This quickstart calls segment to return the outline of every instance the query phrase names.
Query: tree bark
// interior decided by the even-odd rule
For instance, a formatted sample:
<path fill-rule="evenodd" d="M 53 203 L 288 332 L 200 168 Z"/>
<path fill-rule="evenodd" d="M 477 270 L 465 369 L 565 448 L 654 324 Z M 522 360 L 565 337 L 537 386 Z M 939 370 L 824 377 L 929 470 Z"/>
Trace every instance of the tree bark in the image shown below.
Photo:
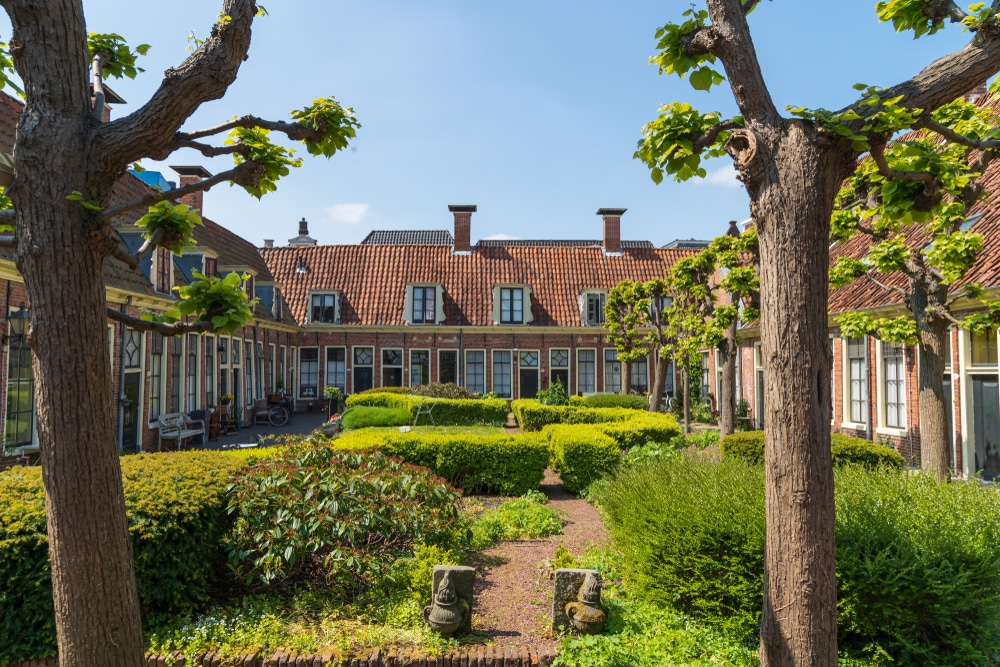
<path fill-rule="evenodd" d="M 663 395 L 670 361 L 662 357 L 661 350 L 657 348 L 651 356 L 651 358 L 655 364 L 654 382 L 649 395 L 649 411 L 654 412 L 658 412 L 663 399 Z"/>
<path fill-rule="evenodd" d="M 685 353 L 682 367 L 683 403 L 683 425 L 685 434 L 691 434 L 690 419 L 690 356 Z"/>
<path fill-rule="evenodd" d="M 918 406 L 920 433 L 920 448 L 921 468 L 941 481 L 948 481 L 951 473 L 950 440 L 948 432 L 947 410 L 952 409 L 945 401 L 943 382 L 946 347 L 945 339 L 949 334 L 949 321 L 927 310 L 931 297 L 919 281 L 911 280 L 911 310 L 914 314 L 917 326 L 919 355 L 918 374 Z M 943 303 L 947 296 L 947 290 L 939 287 L 935 295 L 937 303 Z"/>
<path fill-rule="evenodd" d="M 720 436 L 724 437 L 735 433 L 736 383 L 736 372 L 737 348 L 736 335 L 737 323 L 735 319 L 719 348 L 722 365 L 721 395 L 719 399 L 720 425 Z"/>
<path fill-rule="evenodd" d="M 850 148 L 835 144 L 804 123 L 788 122 L 778 129 L 758 129 L 756 141 L 735 156 L 752 197 L 751 210 L 759 231 L 761 260 L 761 340 L 764 370 L 764 405 L 766 481 L 766 567 L 760 655 L 762 667 L 836 666 L 837 662 L 835 553 L 834 548 L 834 497 L 830 447 L 830 351 L 827 322 L 827 274 L 830 221 L 834 199 L 843 178 L 854 168 Z"/>
<path fill-rule="evenodd" d="M 631 388 L 631 381 L 632 375 L 631 362 L 622 361 L 620 362 L 621 368 L 621 380 L 622 384 L 620 392 L 623 395 L 629 395 Z"/>

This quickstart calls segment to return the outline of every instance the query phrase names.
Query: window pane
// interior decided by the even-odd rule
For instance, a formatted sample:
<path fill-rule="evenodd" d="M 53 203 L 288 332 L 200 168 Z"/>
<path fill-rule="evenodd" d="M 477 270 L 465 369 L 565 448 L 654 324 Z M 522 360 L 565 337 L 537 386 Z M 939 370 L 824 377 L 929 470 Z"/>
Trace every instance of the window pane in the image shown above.
<path fill-rule="evenodd" d="M 360 347 L 354 349 L 354 364 L 362 366 L 371 366 L 373 363 L 373 358 L 374 352 L 372 347 Z"/>
<path fill-rule="evenodd" d="M 583 393 L 592 393 L 596 391 L 596 352 L 593 350 L 578 350 L 578 371 L 577 375 L 578 385 L 578 392 Z"/>
<path fill-rule="evenodd" d="M 319 352 L 318 348 L 300 348 L 300 397 L 305 398 L 314 398 L 318 396 L 319 364 Z"/>
<path fill-rule="evenodd" d="M 346 348 L 327 348 L 326 386 L 337 387 L 343 396 L 346 392 Z"/>
<path fill-rule="evenodd" d="M 555 368 L 567 368 L 569 365 L 569 349 L 553 349 L 551 352 L 551 365 Z"/>
<path fill-rule="evenodd" d="M 611 393 L 619 393 L 622 388 L 622 369 L 621 364 L 618 360 L 617 350 L 613 349 L 606 349 L 604 352 L 604 371 L 605 375 L 604 382 L 604 391 Z"/>
<path fill-rule="evenodd" d="M 485 353 L 482 351 L 466 351 L 466 387 L 469 391 L 482 394 L 485 390 Z"/>
<path fill-rule="evenodd" d="M 457 351 L 441 351 L 439 354 L 439 382 L 444 383 L 457 383 L 458 373 L 457 365 L 458 359 L 458 355 Z"/>
<path fill-rule="evenodd" d="M 501 397 L 507 398 L 511 397 L 511 353 L 508 351 L 493 351 L 493 392 L 497 394 Z"/>
<path fill-rule="evenodd" d="M 414 387 L 426 384 L 430 381 L 430 351 L 422 350 L 411 352 L 410 385 Z"/>

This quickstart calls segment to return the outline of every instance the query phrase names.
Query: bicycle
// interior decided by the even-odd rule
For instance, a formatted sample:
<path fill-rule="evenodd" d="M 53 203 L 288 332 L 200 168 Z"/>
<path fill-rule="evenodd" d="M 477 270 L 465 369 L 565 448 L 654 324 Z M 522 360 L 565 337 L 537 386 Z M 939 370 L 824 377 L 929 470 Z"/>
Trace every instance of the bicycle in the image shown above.
<path fill-rule="evenodd" d="M 285 394 L 278 403 L 273 404 L 269 410 L 268 415 L 268 420 L 271 425 L 278 427 L 286 425 L 294 411 L 294 403 L 290 397 Z"/>

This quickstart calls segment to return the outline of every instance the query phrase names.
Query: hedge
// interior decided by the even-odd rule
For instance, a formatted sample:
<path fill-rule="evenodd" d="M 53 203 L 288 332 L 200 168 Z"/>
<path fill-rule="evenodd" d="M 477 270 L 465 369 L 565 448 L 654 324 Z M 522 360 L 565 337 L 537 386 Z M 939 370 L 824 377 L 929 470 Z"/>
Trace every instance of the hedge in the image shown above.
<path fill-rule="evenodd" d="M 834 466 L 838 466 L 850 464 L 861 465 L 868 468 L 902 469 L 906 461 L 892 448 L 863 439 L 835 433 L 831 435 L 831 449 Z M 734 433 L 722 439 L 721 450 L 724 457 L 735 457 L 755 465 L 764 464 L 764 431 L 750 431 Z"/>
<path fill-rule="evenodd" d="M 594 481 L 615 470 L 621 461 L 620 445 L 612 438 L 587 425 L 551 425 L 543 428 L 542 435 L 547 438 L 551 453 L 551 467 L 560 474 L 564 487 L 571 492 L 580 493 Z"/>
<path fill-rule="evenodd" d="M 569 406 L 600 408 L 607 407 L 621 407 L 636 410 L 648 410 L 649 406 L 649 401 L 647 397 L 632 394 L 626 395 L 618 394 L 602 393 L 588 396 L 571 396 L 569 399 Z"/>
<path fill-rule="evenodd" d="M 667 443 L 681 432 L 674 416 L 665 414 L 639 411 L 627 408 L 590 408 L 578 406 L 546 406 L 533 399 L 520 399 L 512 402 L 512 409 L 519 424 L 526 431 L 536 431 L 552 424 L 598 424 L 597 429 L 615 439 L 623 449 L 643 445 L 649 442 Z"/>
<path fill-rule="evenodd" d="M 341 426 L 345 429 L 355 429 L 371 427 L 388 427 L 412 424 L 412 418 L 407 408 L 389 408 L 364 406 L 360 405 L 347 409 L 341 417 Z"/>
<path fill-rule="evenodd" d="M 535 434 L 513 435 L 445 434 L 378 432 L 361 430 L 347 433 L 332 441 L 330 446 L 340 449 L 355 449 L 377 447 L 383 452 L 416 465 L 427 467 L 453 485 L 466 491 L 490 491 L 504 495 L 519 496 L 538 487 L 549 461 L 548 441 L 543 437 Z"/>
<path fill-rule="evenodd" d="M 224 559 L 220 546 L 233 521 L 226 510 L 226 488 L 232 474 L 247 464 L 238 457 L 219 452 L 182 452 L 176 453 L 131 456 L 122 459 L 123 483 L 141 607 L 144 621 L 155 615 L 188 613 L 207 598 L 216 568 Z M 0 656 L 0 663 L 41 658 L 55 654 L 56 645 L 41 469 L 17 467 L 0 474 Z"/>
<path fill-rule="evenodd" d="M 1000 494 L 975 482 L 938 483 L 928 475 L 843 465 L 835 470 L 836 502 L 836 574 L 838 589 L 838 644 L 845 657 L 860 657 L 882 649 L 899 665 L 992 665 L 1000 648 Z M 750 640 L 757 634 L 764 583 L 765 502 L 764 469 L 733 459 L 712 462 L 690 457 L 659 457 L 622 470 L 608 483 L 593 490 L 616 547 L 624 557 L 621 571 L 636 592 L 643 597 L 722 626 Z"/>
<path fill-rule="evenodd" d="M 383 392 L 355 394 L 347 398 L 346 407 L 363 406 L 390 408 L 404 408 L 409 410 L 411 417 L 410 424 L 416 418 L 418 409 L 422 402 L 433 403 L 432 414 L 434 423 L 438 425 L 467 425 L 471 424 L 502 425 L 506 423 L 508 408 L 507 400 L 500 399 L 432 399 L 404 394 Z M 431 418 L 421 414 L 418 424 L 426 425 L 431 423 Z"/>

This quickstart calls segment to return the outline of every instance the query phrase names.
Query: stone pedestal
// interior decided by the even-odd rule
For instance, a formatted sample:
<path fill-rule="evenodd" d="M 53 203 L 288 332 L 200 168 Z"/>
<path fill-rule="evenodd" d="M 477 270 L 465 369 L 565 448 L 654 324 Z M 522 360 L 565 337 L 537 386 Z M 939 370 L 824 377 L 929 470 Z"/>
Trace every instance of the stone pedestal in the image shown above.
<path fill-rule="evenodd" d="M 572 568 L 563 568 L 555 570 L 555 583 L 552 612 L 553 622 L 552 628 L 556 631 L 564 631 L 579 630 L 580 628 L 575 627 L 566 611 L 567 605 L 575 603 L 582 607 L 581 598 L 581 590 L 589 574 L 596 582 L 598 597 L 601 579 L 600 575 L 596 570 L 592 570 Z M 606 616 L 600 607 L 599 596 L 593 611 L 599 611 L 603 620 Z M 601 627 L 603 630 L 603 623 L 599 623 Z"/>
<path fill-rule="evenodd" d="M 433 568 L 432 601 L 436 598 L 440 583 L 446 571 L 449 575 L 449 580 L 459 600 L 464 601 L 468 611 L 455 634 L 466 634 L 471 633 L 471 622 L 473 610 L 473 591 L 475 568 L 462 566 L 438 565 Z"/>

